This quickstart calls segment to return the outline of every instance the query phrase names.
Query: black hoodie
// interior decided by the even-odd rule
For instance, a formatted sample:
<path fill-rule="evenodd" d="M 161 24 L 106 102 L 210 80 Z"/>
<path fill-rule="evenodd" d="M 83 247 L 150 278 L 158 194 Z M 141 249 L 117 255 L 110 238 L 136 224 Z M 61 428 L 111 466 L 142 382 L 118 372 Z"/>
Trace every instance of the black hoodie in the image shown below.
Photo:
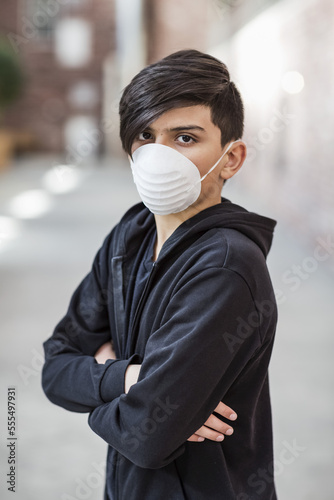
<path fill-rule="evenodd" d="M 271 245 L 275 222 L 222 199 L 222 203 L 204 210 L 180 225 L 164 244 L 148 278 L 138 304 L 133 300 L 138 266 L 147 247 L 147 241 L 155 232 L 154 216 L 141 204 L 132 207 L 105 240 L 94 261 L 92 269 L 74 293 L 67 314 L 56 327 L 52 337 L 44 343 L 46 359 L 42 377 L 44 391 L 51 401 L 71 411 L 89 412 L 89 426 L 109 444 L 108 452 L 105 500 L 276 500 L 273 476 L 272 423 L 268 379 L 268 366 L 272 350 L 277 318 L 276 304 L 265 260 Z M 239 418 L 233 424 L 234 434 L 220 443 L 206 439 L 203 443 L 187 442 L 188 438 L 202 426 L 221 400 L 237 412 Z M 98 365 L 93 356 L 97 349 L 111 338 L 118 358 Z M 142 363 L 138 381 L 126 395 L 124 389 L 124 374 L 129 363 Z"/>

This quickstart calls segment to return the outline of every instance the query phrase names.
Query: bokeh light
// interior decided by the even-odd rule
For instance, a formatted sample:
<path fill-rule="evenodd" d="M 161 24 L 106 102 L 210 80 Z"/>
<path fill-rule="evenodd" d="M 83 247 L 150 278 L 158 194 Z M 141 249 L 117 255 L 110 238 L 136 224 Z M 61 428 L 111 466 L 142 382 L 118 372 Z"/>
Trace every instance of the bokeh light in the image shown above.
<path fill-rule="evenodd" d="M 15 217 L 22 219 L 30 219 L 39 217 L 47 213 L 50 209 L 52 205 L 52 200 L 49 194 L 43 190 L 34 189 L 36 190 L 29 190 L 21 193 L 13 198 L 9 203 L 9 212 Z"/>
<path fill-rule="evenodd" d="M 282 86 L 283 90 L 290 94 L 296 94 L 300 93 L 303 89 L 305 84 L 303 75 L 297 71 L 290 71 L 285 73 L 282 79 Z"/>

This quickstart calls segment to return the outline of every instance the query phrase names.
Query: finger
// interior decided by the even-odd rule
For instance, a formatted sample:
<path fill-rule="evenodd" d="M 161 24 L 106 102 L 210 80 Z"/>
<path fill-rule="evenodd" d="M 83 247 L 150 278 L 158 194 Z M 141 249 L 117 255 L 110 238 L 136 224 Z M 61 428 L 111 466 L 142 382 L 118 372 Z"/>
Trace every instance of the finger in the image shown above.
<path fill-rule="evenodd" d="M 187 439 L 187 441 L 194 442 L 203 442 L 204 440 L 204 438 L 196 434 L 194 434 Z"/>
<path fill-rule="evenodd" d="M 229 407 L 222 402 L 220 402 L 214 411 L 217 413 L 230 420 L 235 420 L 237 419 L 237 415 L 234 411 L 234 410 Z"/>
<path fill-rule="evenodd" d="M 100 353 L 104 350 L 105 346 L 105 344 L 104 344 L 100 346 L 95 353 L 94 357 L 99 356 Z"/>
<path fill-rule="evenodd" d="M 94 356 L 96 360 L 99 364 L 103 364 L 109 359 L 116 359 L 116 355 L 112 349 L 111 344 L 112 343 L 108 342 L 104 344 L 97 350 L 97 351 Z"/>
<path fill-rule="evenodd" d="M 220 419 L 214 415 L 212 414 L 207 420 L 205 423 L 205 427 L 208 427 L 220 434 L 228 435 L 229 436 L 233 434 L 234 430 L 230 425 L 224 422 Z"/>
<path fill-rule="evenodd" d="M 224 440 L 225 436 L 221 433 L 218 432 L 208 427 L 204 426 L 201 427 L 201 428 L 196 431 L 196 435 L 203 437 L 203 438 L 218 442 L 220 442 Z"/>

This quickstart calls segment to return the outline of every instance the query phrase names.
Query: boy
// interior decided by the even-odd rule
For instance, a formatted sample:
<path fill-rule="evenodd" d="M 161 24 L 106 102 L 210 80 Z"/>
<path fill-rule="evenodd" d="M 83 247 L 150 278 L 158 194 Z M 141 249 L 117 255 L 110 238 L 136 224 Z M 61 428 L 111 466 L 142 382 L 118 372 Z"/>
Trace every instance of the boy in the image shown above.
<path fill-rule="evenodd" d="M 275 221 L 250 212 L 220 197 L 224 182 L 238 172 L 246 158 L 246 147 L 241 139 L 243 132 L 243 105 L 239 92 L 231 81 L 226 66 L 210 56 L 191 49 L 173 54 L 142 70 L 125 89 L 120 104 L 122 146 L 130 158 L 134 179 L 143 202 L 132 207 L 106 238 L 94 261 L 92 269 L 74 293 L 67 313 L 45 345 L 46 359 L 43 374 L 43 388 L 50 401 L 72 411 L 89 412 L 89 426 L 109 444 L 105 496 L 109 500 L 225 500 L 276 499 L 273 477 L 272 430 L 268 377 L 268 370 L 277 319 L 274 295 L 265 260 L 271 245 Z M 239 414 L 233 429 L 228 422 L 237 418 L 234 410 Z"/>

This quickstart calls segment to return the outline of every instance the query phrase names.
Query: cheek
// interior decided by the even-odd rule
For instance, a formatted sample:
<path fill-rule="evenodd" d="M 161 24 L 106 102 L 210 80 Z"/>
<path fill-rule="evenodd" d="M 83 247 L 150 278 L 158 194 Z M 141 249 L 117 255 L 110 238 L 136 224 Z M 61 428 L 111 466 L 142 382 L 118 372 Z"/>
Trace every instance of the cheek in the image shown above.
<path fill-rule="evenodd" d="M 131 147 L 131 156 L 135 151 L 135 150 L 139 148 L 140 146 L 137 141 L 134 141 L 134 142 Z"/>
<path fill-rule="evenodd" d="M 190 158 L 197 167 L 200 173 L 200 177 L 204 176 L 215 163 L 219 158 L 219 156 L 213 154 L 212 151 L 207 151 L 196 155 L 195 159 Z"/>

